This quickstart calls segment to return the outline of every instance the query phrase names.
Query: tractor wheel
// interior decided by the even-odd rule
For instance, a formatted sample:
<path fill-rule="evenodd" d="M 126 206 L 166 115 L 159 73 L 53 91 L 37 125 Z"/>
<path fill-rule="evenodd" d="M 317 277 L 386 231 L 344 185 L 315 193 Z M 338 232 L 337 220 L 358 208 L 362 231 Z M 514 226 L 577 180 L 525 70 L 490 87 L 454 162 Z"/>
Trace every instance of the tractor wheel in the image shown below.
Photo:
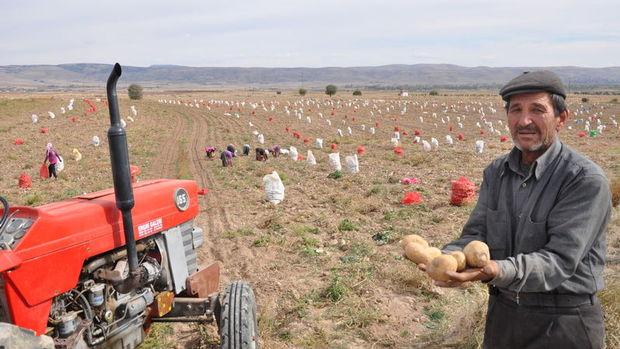
<path fill-rule="evenodd" d="M 221 302 L 219 328 L 222 349 L 258 349 L 258 334 L 255 297 L 250 285 L 242 281 L 233 281 L 226 289 Z"/>

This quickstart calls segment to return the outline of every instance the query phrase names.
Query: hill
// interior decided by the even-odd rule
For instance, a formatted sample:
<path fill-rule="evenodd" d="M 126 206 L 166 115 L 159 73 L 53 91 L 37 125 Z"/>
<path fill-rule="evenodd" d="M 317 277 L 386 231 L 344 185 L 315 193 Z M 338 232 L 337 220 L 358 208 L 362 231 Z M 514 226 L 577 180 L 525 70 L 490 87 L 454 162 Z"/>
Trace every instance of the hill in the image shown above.
<path fill-rule="evenodd" d="M 193 67 L 170 65 L 156 65 L 148 67 L 124 66 L 123 80 L 127 83 L 137 83 L 149 88 L 165 90 L 177 89 L 242 88 L 296 88 L 302 86 L 309 88 L 323 88 L 328 82 L 343 87 L 372 88 L 378 89 L 393 88 L 422 89 L 427 88 L 496 88 L 521 72 L 542 68 L 530 67 L 467 67 L 444 64 L 418 64 L 414 65 L 390 65 L 371 67 L 275 68 L 207 67 Z M 113 65 L 102 64 L 78 63 L 78 64 L 44 65 L 20 65 L 0 66 L 0 80 L 3 81 L 0 91 L 31 90 L 50 91 L 101 88 Z M 603 88 L 617 89 L 620 85 L 620 67 L 595 68 L 567 67 L 545 67 L 558 73 L 572 90 Z"/>

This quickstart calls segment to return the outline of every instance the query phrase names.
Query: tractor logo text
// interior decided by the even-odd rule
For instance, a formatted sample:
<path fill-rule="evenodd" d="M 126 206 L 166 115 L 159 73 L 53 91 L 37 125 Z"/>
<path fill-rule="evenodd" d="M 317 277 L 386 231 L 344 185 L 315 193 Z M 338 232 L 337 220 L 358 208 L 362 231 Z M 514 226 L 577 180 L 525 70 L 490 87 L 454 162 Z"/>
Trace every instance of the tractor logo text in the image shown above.
<path fill-rule="evenodd" d="M 152 221 L 141 224 L 138 227 L 138 236 L 141 237 L 149 235 L 162 230 L 163 226 L 162 222 L 162 218 L 159 218 Z"/>

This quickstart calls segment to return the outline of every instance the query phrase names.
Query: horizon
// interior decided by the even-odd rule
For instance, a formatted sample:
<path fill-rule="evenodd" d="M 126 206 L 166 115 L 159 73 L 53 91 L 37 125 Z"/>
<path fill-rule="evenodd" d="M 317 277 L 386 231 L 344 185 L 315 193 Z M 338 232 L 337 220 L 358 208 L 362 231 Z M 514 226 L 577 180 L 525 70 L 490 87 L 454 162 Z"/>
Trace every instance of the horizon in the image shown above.
<path fill-rule="evenodd" d="M 169 63 L 157 64 L 153 64 L 146 66 L 122 64 L 119 62 L 110 63 L 88 62 L 69 62 L 69 63 L 47 64 L 49 63 L 31 64 L 10 64 L 0 65 L 0 67 L 17 66 L 51 66 L 74 65 L 107 65 L 112 66 L 116 63 L 120 63 L 123 67 L 142 68 L 165 67 L 209 68 L 220 68 L 224 69 L 228 68 L 239 69 L 319 69 L 340 68 L 344 69 L 355 68 L 374 68 L 392 66 L 411 66 L 434 65 L 438 65 L 455 66 L 463 68 L 480 68 L 503 69 L 532 68 L 539 68 L 543 69 L 550 68 L 568 68 L 591 69 L 597 69 L 620 68 L 620 64 L 613 66 L 605 66 L 597 67 L 580 65 L 536 66 L 490 66 L 486 65 L 470 66 L 447 63 L 416 63 L 412 64 L 398 63 L 394 63 L 377 65 L 355 66 L 319 66 L 315 67 L 303 66 L 293 66 L 289 67 L 275 66 L 194 66 Z"/>
<path fill-rule="evenodd" d="M 0 24 L 0 65 L 58 65 L 73 62 L 123 62 L 124 66 L 145 67 L 157 65 L 174 65 L 191 67 L 283 68 L 371 67 L 398 64 L 448 64 L 466 67 L 558 67 L 567 66 L 597 68 L 617 67 L 620 54 L 620 24 L 615 18 L 620 9 L 620 2 L 608 0 L 594 0 L 585 4 L 575 0 L 559 4 L 529 0 L 513 3 L 479 0 L 464 2 L 441 0 L 432 2 L 396 0 L 388 3 L 370 0 L 316 1 L 311 5 L 281 0 L 258 0 L 250 4 L 240 1 L 220 2 L 192 0 L 181 4 L 141 0 L 129 2 L 114 0 L 104 3 L 94 3 L 85 8 L 83 1 L 69 0 L 60 4 L 37 0 L 26 2 L 0 2 L 0 11 L 4 17 Z"/>

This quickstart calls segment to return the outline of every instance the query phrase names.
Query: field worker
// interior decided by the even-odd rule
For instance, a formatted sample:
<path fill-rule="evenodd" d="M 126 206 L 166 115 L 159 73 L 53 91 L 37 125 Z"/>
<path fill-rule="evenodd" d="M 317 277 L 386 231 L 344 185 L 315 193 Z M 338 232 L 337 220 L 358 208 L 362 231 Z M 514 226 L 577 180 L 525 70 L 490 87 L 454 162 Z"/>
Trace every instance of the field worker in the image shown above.
<path fill-rule="evenodd" d="M 250 145 L 248 144 L 244 144 L 242 154 L 245 156 L 249 156 L 250 150 Z"/>
<path fill-rule="evenodd" d="M 611 213 L 611 197 L 608 181 L 600 167 L 559 140 L 558 134 L 570 115 L 565 103 L 566 91 L 560 77 L 549 71 L 533 71 L 519 76 L 508 82 L 499 92 L 506 104 L 507 121 L 515 146 L 510 152 L 494 160 L 484 171 L 478 201 L 462 231 L 460 238 L 444 246 L 444 251 L 460 250 L 469 242 L 476 239 L 485 242 L 490 248 L 491 260 L 484 268 L 472 268 L 459 272 L 449 272 L 450 281 L 436 282 L 438 286 L 455 287 L 471 281 L 481 281 L 488 284 L 490 293 L 484 338 L 484 348 L 602 348 L 604 344 L 604 324 L 601 306 L 596 294 L 604 288 L 603 273 L 605 255 L 606 227 Z"/>
<path fill-rule="evenodd" d="M 225 150 L 221 152 L 220 158 L 222 162 L 222 166 L 225 167 L 233 166 L 232 165 L 232 160 L 233 156 L 234 156 L 232 152 L 228 150 Z"/>
<path fill-rule="evenodd" d="M 255 154 L 257 162 L 258 161 L 266 161 L 268 158 L 267 151 L 263 148 L 257 147 L 255 150 L 256 156 Z"/>
<path fill-rule="evenodd" d="M 216 147 L 215 147 L 210 146 L 205 148 L 207 158 L 212 159 L 214 158 L 215 151 L 217 150 Z"/>
<path fill-rule="evenodd" d="M 226 148 L 229 152 L 231 152 L 233 157 L 236 157 L 236 150 L 233 144 L 228 144 Z"/>
<path fill-rule="evenodd" d="M 280 146 L 278 145 L 276 145 L 272 147 L 271 152 L 274 157 L 278 157 L 280 154 Z"/>
<path fill-rule="evenodd" d="M 57 178 L 57 174 L 56 167 L 59 161 L 59 156 L 60 156 L 54 148 L 51 142 L 46 145 L 46 150 L 45 154 L 44 163 L 50 162 L 49 163 L 48 167 L 49 175 L 49 179 L 53 176 L 56 180 Z"/>

